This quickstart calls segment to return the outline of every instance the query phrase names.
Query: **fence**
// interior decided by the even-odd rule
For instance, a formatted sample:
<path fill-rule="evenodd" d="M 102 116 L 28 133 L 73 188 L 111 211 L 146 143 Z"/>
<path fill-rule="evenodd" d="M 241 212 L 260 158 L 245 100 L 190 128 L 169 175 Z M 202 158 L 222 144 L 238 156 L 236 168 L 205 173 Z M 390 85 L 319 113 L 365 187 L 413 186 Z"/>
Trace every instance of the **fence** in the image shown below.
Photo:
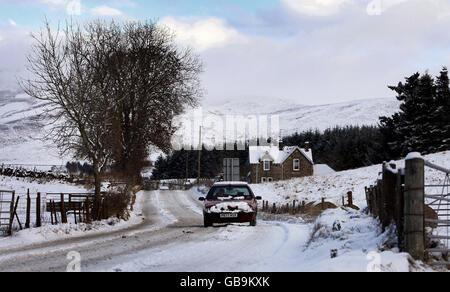
<path fill-rule="evenodd" d="M 210 187 L 216 182 L 215 179 L 205 178 L 200 178 L 200 180 L 196 179 L 188 179 L 190 180 L 182 179 L 177 179 L 159 180 L 143 179 L 142 183 L 143 189 L 148 191 L 161 189 L 176 190 L 187 190 L 191 189 L 195 185 L 205 185 Z"/>
<path fill-rule="evenodd" d="M 397 234 L 400 249 L 409 253 L 416 259 L 422 260 L 428 259 L 432 256 L 437 260 L 437 252 L 441 261 L 435 260 L 433 264 L 446 266 L 450 265 L 448 260 L 449 242 L 450 213 L 449 170 L 426 161 L 417 154 L 409 154 L 405 162 L 405 168 L 398 169 L 394 163 L 384 163 L 379 178 L 375 184 L 366 188 L 366 198 L 369 211 L 374 217 L 378 217 L 384 229 L 393 223 L 397 226 Z M 433 184 L 425 184 L 425 167 L 430 167 L 433 171 L 441 172 L 445 178 L 443 183 Z M 432 189 L 440 188 L 440 193 L 427 193 Z"/>
<path fill-rule="evenodd" d="M 325 198 L 322 198 L 321 202 L 311 202 L 307 203 L 304 201 L 298 201 L 294 200 L 290 203 L 278 204 L 275 203 L 269 204 L 269 201 L 262 201 L 261 211 L 266 213 L 275 214 L 288 214 L 295 215 L 299 214 L 316 215 L 320 214 L 323 210 L 338 208 L 335 204 L 325 201 Z M 342 197 L 342 206 L 359 210 L 359 208 L 353 204 L 353 196 L 352 192 L 348 192 L 345 196 Z"/>
<path fill-rule="evenodd" d="M 0 232 L 2 233 L 6 233 L 11 236 L 12 230 L 12 226 L 13 222 L 12 222 L 14 214 L 14 203 L 15 195 L 14 191 L 1 191 L 0 189 Z"/>
<path fill-rule="evenodd" d="M 19 230 L 26 229 L 34 227 L 40 227 L 42 224 L 42 215 L 44 211 L 42 203 L 42 198 L 40 193 L 31 194 L 28 190 L 26 193 L 19 193 L 15 192 L 14 213 L 13 212 L 14 217 L 12 229 L 15 230 Z"/>
<path fill-rule="evenodd" d="M 11 235 L 14 230 L 19 230 L 42 226 L 46 224 L 73 223 L 88 223 L 95 219 L 107 219 L 110 214 L 110 198 L 103 192 L 98 207 L 94 206 L 95 202 L 93 193 L 49 193 L 41 195 L 42 193 L 30 194 L 29 190 L 25 193 L 17 193 L 14 191 L 0 191 L 0 233 Z M 111 203 L 113 206 L 116 202 L 114 200 Z M 98 213 L 93 212 L 98 209 Z"/>
<path fill-rule="evenodd" d="M 45 209 L 50 218 L 46 217 L 47 221 L 53 225 L 60 223 L 89 223 L 94 220 L 101 219 L 107 219 L 110 214 L 110 199 L 106 193 L 102 193 L 97 208 L 95 205 L 95 193 L 47 193 L 45 203 Z"/>
<path fill-rule="evenodd" d="M 449 254 L 450 250 L 450 236 L 449 232 L 450 224 L 450 170 L 436 165 L 427 161 L 424 161 L 424 166 L 434 171 L 444 174 L 444 180 L 440 183 L 424 185 L 425 211 L 425 225 L 430 230 L 426 230 L 425 247 L 425 251 L 432 256 L 441 255 L 440 260 L 434 262 L 435 265 L 450 266 Z"/>

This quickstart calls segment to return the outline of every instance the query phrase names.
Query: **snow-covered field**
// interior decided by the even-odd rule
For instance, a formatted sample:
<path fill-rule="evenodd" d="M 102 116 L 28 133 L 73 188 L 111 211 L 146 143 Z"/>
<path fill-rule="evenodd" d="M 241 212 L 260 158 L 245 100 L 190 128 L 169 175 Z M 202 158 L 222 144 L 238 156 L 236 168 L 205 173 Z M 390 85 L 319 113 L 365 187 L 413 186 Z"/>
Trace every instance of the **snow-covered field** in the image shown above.
<path fill-rule="evenodd" d="M 374 166 L 322 175 L 318 175 L 310 177 L 301 178 L 278 182 L 262 184 L 253 184 L 251 186 L 255 194 L 272 203 L 282 204 L 291 203 L 294 199 L 298 202 L 319 202 L 324 198 L 328 201 L 338 206 L 342 206 L 342 196 L 346 196 L 347 192 L 352 191 L 355 205 L 362 209 L 367 206 L 365 195 L 365 187 L 373 185 L 382 169 L 382 165 L 374 165 Z M 443 167 L 450 168 L 450 151 L 438 153 L 425 156 L 425 159 Z M 442 183 L 445 177 L 441 172 L 426 168 L 426 181 L 435 183 L 440 182 Z M 396 161 L 397 167 L 404 167 L 404 160 Z"/>
<path fill-rule="evenodd" d="M 73 184 L 68 184 L 63 182 L 53 181 L 46 181 L 45 179 L 39 180 L 32 179 L 26 178 L 20 178 L 4 176 L 0 176 L 0 190 L 11 190 L 15 191 L 19 195 L 23 195 L 27 193 L 27 190 L 29 190 L 31 194 L 35 194 L 39 192 L 43 194 L 48 193 L 82 193 L 87 192 L 85 187 Z"/>

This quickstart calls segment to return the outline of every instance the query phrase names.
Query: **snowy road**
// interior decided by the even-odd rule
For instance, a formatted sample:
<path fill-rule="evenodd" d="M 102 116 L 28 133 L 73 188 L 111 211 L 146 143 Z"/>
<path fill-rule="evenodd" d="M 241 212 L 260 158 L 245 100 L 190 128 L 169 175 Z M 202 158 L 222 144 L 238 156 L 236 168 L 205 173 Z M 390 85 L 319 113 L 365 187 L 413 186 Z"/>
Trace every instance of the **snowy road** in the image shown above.
<path fill-rule="evenodd" d="M 97 234 L 72 239 L 50 242 L 18 248 L 0 248 L 0 271 L 65 271 L 70 261 L 66 258 L 71 251 L 81 254 L 81 271 L 288 271 L 309 269 L 299 262 L 302 258 L 302 249 L 308 237 L 309 229 L 308 225 L 260 222 L 257 227 L 251 227 L 246 224 L 204 228 L 200 203 L 191 192 L 175 191 L 140 192 L 143 197 L 143 212 L 146 219 L 140 224 L 127 229 L 105 234 Z"/>

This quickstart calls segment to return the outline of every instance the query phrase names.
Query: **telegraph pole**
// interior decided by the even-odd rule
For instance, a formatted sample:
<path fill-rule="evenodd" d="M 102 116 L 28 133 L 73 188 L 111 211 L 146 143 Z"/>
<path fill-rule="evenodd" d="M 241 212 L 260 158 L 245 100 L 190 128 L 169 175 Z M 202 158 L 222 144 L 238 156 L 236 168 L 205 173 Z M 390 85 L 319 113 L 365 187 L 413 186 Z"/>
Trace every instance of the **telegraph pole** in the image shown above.
<path fill-rule="evenodd" d="M 202 128 L 200 125 L 199 130 L 199 142 L 198 159 L 198 178 L 197 182 L 199 185 L 200 181 L 200 177 L 201 163 L 201 158 L 202 144 Z"/>
<path fill-rule="evenodd" d="M 188 164 L 189 154 L 188 150 L 184 150 L 186 151 L 186 156 L 185 160 L 186 158 L 185 169 L 185 177 L 187 183 L 189 178 L 188 173 Z"/>

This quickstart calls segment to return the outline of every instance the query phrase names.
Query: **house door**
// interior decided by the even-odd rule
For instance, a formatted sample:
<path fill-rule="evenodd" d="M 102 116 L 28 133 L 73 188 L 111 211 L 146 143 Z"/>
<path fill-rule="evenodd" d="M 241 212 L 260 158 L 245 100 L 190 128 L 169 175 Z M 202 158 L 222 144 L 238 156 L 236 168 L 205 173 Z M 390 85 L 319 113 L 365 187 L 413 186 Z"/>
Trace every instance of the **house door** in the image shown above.
<path fill-rule="evenodd" d="M 239 158 L 224 158 L 223 164 L 224 180 L 227 181 L 240 181 L 240 167 Z"/>

